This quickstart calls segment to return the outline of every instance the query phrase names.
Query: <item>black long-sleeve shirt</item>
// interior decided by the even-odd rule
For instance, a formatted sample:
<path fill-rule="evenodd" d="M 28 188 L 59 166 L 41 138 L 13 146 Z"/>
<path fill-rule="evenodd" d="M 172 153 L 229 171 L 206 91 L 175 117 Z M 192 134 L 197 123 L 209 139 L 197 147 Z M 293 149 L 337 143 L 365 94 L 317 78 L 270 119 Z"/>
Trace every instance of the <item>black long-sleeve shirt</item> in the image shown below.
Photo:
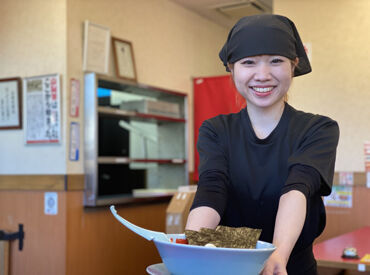
<path fill-rule="evenodd" d="M 325 227 L 325 210 L 321 196 L 330 194 L 333 177 L 336 152 L 339 135 L 339 129 L 336 122 L 327 117 L 298 111 L 286 103 L 282 116 L 277 126 L 267 138 L 259 139 L 254 133 L 246 108 L 236 114 L 222 115 L 215 117 L 204 122 L 199 130 L 199 136 L 197 146 L 200 158 L 198 188 L 192 208 L 207 206 L 216 210 L 221 218 L 221 224 L 234 227 L 244 226 L 263 229 L 260 240 L 272 242 L 276 216 L 280 196 L 291 190 L 299 190 L 307 197 L 307 213 L 305 223 L 300 236 L 292 252 L 287 268 L 289 274 L 295 274 L 296 267 L 303 275 L 305 270 L 309 270 L 315 263 L 312 252 L 312 243 Z"/>

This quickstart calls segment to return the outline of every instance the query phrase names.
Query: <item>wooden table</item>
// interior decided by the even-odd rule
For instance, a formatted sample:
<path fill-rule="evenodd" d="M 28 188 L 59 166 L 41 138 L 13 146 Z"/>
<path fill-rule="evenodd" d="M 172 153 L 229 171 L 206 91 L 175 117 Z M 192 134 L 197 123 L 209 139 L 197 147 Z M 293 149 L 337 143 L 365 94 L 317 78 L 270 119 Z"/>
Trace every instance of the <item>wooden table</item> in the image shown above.
<path fill-rule="evenodd" d="M 370 254 L 370 226 L 367 226 L 351 232 L 350 232 L 314 245 L 313 250 L 318 266 L 345 269 L 349 270 L 370 271 L 370 263 L 365 264 L 360 262 L 360 260 L 365 254 Z M 352 247 L 356 248 L 360 259 L 343 259 L 341 256 L 345 247 Z"/>

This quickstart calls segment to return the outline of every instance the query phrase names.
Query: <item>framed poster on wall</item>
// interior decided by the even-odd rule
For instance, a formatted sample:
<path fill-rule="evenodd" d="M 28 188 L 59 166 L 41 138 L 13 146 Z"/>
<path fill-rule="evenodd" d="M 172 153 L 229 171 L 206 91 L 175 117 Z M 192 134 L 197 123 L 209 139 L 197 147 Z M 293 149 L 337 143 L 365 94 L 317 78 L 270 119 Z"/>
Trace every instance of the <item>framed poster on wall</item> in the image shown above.
<path fill-rule="evenodd" d="M 135 63 L 132 43 L 129 41 L 116 38 L 112 37 L 113 50 L 113 54 L 115 63 L 115 67 L 117 76 L 124 79 L 131 80 L 136 82 L 137 80 Z"/>
<path fill-rule="evenodd" d="M 76 119 L 79 115 L 80 96 L 80 81 L 77 79 L 71 79 L 70 82 L 70 116 L 72 117 L 76 117 Z"/>
<path fill-rule="evenodd" d="M 111 38 L 110 33 L 110 28 L 87 21 L 85 21 L 84 26 L 84 37 L 83 60 L 83 71 L 87 71 L 99 73 L 104 74 L 108 74 L 110 43 Z"/>
<path fill-rule="evenodd" d="M 60 78 L 58 74 L 50 74 L 52 75 L 47 75 L 25 78 L 23 85 L 24 94 L 25 134 L 25 144 L 48 143 L 61 143 L 61 123 Z"/>
<path fill-rule="evenodd" d="M 22 87 L 21 82 L 21 78 L 10 78 L 6 79 L 0 79 L 0 130 L 22 129 L 22 92 L 21 94 Z"/>
<path fill-rule="evenodd" d="M 70 125 L 70 137 L 69 144 L 70 142 L 69 149 L 69 160 L 72 161 L 77 161 L 79 160 L 80 140 L 80 124 L 77 122 L 71 122 Z"/>

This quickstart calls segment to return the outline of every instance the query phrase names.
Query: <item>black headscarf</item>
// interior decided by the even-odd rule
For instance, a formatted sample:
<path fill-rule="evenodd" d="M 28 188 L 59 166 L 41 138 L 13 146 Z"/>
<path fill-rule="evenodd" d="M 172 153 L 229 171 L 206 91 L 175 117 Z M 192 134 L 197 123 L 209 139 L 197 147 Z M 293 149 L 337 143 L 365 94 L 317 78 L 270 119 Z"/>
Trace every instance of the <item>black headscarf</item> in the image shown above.
<path fill-rule="evenodd" d="M 301 40 L 297 30 L 293 22 L 286 17 L 278 15 L 267 14 L 261 15 L 246 16 L 239 20 L 231 30 L 225 44 L 221 50 L 219 56 L 225 66 L 227 71 L 229 71 L 227 63 L 233 63 L 245 57 L 260 55 L 281 55 L 293 60 L 298 56 L 299 62 L 294 72 L 294 76 L 302 75 L 311 72 L 311 67 Z"/>

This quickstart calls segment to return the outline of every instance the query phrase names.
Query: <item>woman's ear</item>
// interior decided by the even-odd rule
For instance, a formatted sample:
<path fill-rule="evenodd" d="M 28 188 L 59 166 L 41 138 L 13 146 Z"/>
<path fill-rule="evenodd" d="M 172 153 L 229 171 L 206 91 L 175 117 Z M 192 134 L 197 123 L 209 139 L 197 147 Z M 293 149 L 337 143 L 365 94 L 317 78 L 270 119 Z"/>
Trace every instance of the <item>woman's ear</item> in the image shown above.
<path fill-rule="evenodd" d="M 294 76 L 294 72 L 296 67 L 297 67 L 299 62 L 299 58 L 297 57 L 296 56 L 295 60 L 293 60 L 291 64 L 292 64 L 292 76 Z"/>
<path fill-rule="evenodd" d="M 299 58 L 297 56 L 294 61 L 294 66 L 296 67 L 297 66 L 299 62 Z"/>
<path fill-rule="evenodd" d="M 234 64 L 229 63 L 227 64 L 229 71 L 230 69 L 231 74 L 234 75 Z"/>
<path fill-rule="evenodd" d="M 299 62 L 299 58 L 297 57 L 296 57 L 293 63 L 294 63 L 294 68 L 296 68 L 298 66 Z"/>

